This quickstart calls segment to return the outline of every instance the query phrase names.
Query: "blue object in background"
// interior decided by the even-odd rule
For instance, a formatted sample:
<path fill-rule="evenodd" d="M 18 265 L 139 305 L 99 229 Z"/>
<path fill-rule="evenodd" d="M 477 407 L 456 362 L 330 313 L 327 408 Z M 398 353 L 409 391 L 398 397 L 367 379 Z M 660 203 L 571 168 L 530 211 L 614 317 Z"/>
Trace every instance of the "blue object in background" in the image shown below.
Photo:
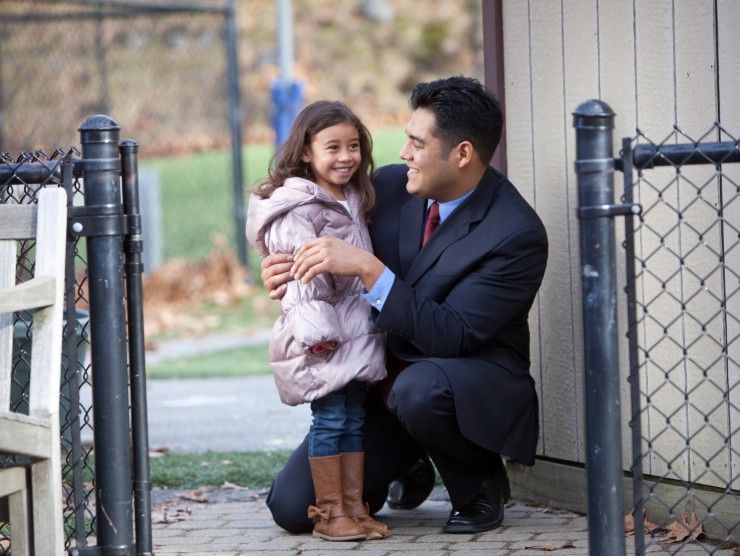
<path fill-rule="evenodd" d="M 303 106 L 304 94 L 304 88 L 302 83 L 293 81 L 287 82 L 278 79 L 273 82 L 271 89 L 272 95 L 272 122 L 275 133 L 276 146 L 280 147 L 287 138 L 289 134 L 291 127 L 297 115 Z"/>

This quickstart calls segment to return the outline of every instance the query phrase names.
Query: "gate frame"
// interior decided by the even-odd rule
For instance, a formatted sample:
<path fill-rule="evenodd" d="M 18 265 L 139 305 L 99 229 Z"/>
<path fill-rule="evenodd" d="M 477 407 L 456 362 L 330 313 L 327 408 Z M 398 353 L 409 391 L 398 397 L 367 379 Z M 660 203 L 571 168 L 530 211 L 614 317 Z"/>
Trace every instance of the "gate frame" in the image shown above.
<path fill-rule="evenodd" d="M 586 381 L 586 421 L 590 555 L 623 555 L 625 550 L 621 523 L 624 513 L 622 490 L 623 478 L 620 435 L 614 436 L 614 414 L 597 405 L 603 404 L 619 408 L 619 365 L 616 326 L 617 291 L 614 252 L 614 216 L 640 216 L 643 207 L 633 202 L 632 171 L 672 165 L 718 164 L 740 162 L 740 140 L 733 141 L 665 145 L 641 144 L 632 149 L 632 138 L 623 138 L 621 157 L 612 157 L 611 151 L 614 111 L 602 100 L 589 100 L 579 105 L 573 113 L 576 132 L 576 154 L 575 167 L 579 197 L 578 215 L 580 222 L 583 292 L 584 338 Z M 634 229 L 632 218 L 625 218 L 625 231 L 628 328 L 632 442 L 632 474 L 635 526 L 635 554 L 645 554 L 643 523 L 645 518 L 644 478 L 642 466 L 642 442 L 638 350 L 636 327 L 636 297 L 633 285 L 635 280 Z M 614 204 L 614 169 L 624 173 L 624 204 Z M 607 457 L 619 463 L 600 472 L 588 467 L 605 464 Z M 618 528 L 620 540 L 607 530 L 609 526 Z M 609 261 L 602 260 L 609 253 Z"/>
<path fill-rule="evenodd" d="M 74 505 L 71 512 L 75 517 L 74 546 L 69 549 L 70 556 L 152 556 L 152 537 L 143 312 L 141 219 L 138 206 L 137 144 L 130 139 L 119 144 L 119 125 L 107 115 L 97 115 L 87 119 L 79 128 L 82 148 L 82 159 L 73 159 L 74 149 L 57 161 L 0 163 L 0 185 L 33 184 L 41 187 L 64 187 L 68 194 L 68 231 L 66 259 L 65 313 L 68 321 L 76 326 L 65 326 L 64 337 L 69 353 L 77 353 L 75 329 L 78 325 L 76 308 L 75 239 L 84 237 L 87 242 L 87 272 L 89 287 L 90 335 L 106 341 L 91 344 L 94 431 L 96 519 L 97 546 L 87 546 L 85 523 L 86 499 L 82 477 L 83 454 L 80 430 L 79 389 L 70 386 L 70 409 L 63 424 L 71 427 L 71 461 Z M 84 180 L 84 206 L 74 206 L 74 179 Z M 73 380 L 80 371 L 76 358 L 70 358 L 64 379 Z"/>

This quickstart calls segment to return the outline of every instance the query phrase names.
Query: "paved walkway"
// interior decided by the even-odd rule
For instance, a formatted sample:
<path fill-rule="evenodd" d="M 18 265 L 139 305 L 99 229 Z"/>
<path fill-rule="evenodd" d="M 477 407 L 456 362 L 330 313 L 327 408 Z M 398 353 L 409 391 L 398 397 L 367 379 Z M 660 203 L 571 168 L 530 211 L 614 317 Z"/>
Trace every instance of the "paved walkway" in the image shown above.
<path fill-rule="evenodd" d="M 222 503 L 188 506 L 191 513 L 187 519 L 169 524 L 154 524 L 155 553 L 159 556 L 169 555 L 228 556 L 259 554 L 270 555 L 330 554 L 335 555 L 362 553 L 368 555 L 417 555 L 431 556 L 452 554 L 461 555 L 476 553 L 481 555 L 538 554 L 571 554 L 588 555 L 585 518 L 568 513 L 527 506 L 517 503 L 508 509 L 503 527 L 494 532 L 472 535 L 441 535 L 440 528 L 449 512 L 449 504 L 445 501 L 428 501 L 414 511 L 393 511 L 386 507 L 377 516 L 392 529 L 392 536 L 382 540 L 357 542 L 331 542 L 313 538 L 310 534 L 290 535 L 275 526 L 265 505 L 263 495 L 251 501 Z"/>
<path fill-rule="evenodd" d="M 466 535 L 441 534 L 441 529 L 450 511 L 449 502 L 439 492 L 413 511 L 395 511 L 385 507 L 376 515 L 392 530 L 392 536 L 382 540 L 355 542 L 331 542 L 313 538 L 310 534 L 292 535 L 275 526 L 264 502 L 264 492 L 244 492 L 232 494 L 236 500 L 217 499 L 224 493 L 215 493 L 217 500 L 202 503 L 172 500 L 155 512 L 153 531 L 154 551 L 157 556 L 236 556 L 259 555 L 292 556 L 312 554 L 337 556 L 361 553 L 367 556 L 464 556 L 472 554 L 484 556 L 589 556 L 587 518 L 570 512 L 514 501 L 507 509 L 502 527 L 492 532 Z M 658 554 L 734 556 L 733 549 L 718 550 L 716 546 L 702 545 L 654 544 L 648 547 L 647 554 Z M 635 554 L 633 538 L 626 540 L 628 556 Z"/>
<path fill-rule="evenodd" d="M 384 540 L 357 542 L 332 542 L 315 539 L 310 535 L 290 535 L 275 525 L 265 504 L 265 491 L 234 488 L 205 491 L 199 495 L 155 489 L 152 493 L 154 553 L 158 556 L 228 556 L 269 555 L 279 556 L 364 554 L 370 556 L 405 556 L 482 555 L 488 556 L 589 555 L 587 518 L 577 514 L 515 500 L 507 509 L 502 527 L 492 532 L 472 535 L 448 535 L 440 532 L 451 508 L 443 489 L 436 489 L 427 501 L 414 511 L 395 511 L 385 506 L 377 516 L 392 529 L 392 536 Z M 148 395 L 151 448 L 166 447 L 179 451 L 238 450 L 288 448 L 296 445 L 307 428 L 309 412 L 280 405 L 271 376 L 247 379 L 213 379 L 197 381 L 149 381 Z M 181 345 L 169 344 L 147 354 L 147 361 L 161 360 L 180 355 L 242 345 L 237 338 L 206 338 L 198 342 L 190 340 Z M 732 549 L 718 550 L 716 546 L 655 544 L 647 550 L 651 554 L 738 556 Z M 633 541 L 627 538 L 627 554 L 634 554 Z M 274 430 L 273 438 L 266 434 L 268 423 Z M 205 427 L 198 429 L 195 423 L 205 423 Z"/>

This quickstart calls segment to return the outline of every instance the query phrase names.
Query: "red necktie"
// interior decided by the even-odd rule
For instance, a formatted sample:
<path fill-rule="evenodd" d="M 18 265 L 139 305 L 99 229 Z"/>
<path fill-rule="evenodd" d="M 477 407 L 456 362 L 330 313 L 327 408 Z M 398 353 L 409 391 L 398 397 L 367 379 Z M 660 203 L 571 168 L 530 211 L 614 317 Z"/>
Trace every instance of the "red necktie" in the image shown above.
<path fill-rule="evenodd" d="M 439 209 L 439 205 L 435 200 L 430 206 L 428 210 L 427 218 L 422 242 L 422 246 L 424 246 L 432 234 L 437 228 L 440 222 Z"/>

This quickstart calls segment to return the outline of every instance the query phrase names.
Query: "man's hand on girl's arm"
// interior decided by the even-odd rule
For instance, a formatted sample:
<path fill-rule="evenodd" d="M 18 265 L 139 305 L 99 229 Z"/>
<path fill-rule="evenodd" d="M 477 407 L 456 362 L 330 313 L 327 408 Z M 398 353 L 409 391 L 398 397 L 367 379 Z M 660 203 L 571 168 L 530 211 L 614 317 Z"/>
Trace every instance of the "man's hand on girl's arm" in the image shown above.
<path fill-rule="evenodd" d="M 329 273 L 344 276 L 357 276 L 362 282 L 366 290 L 370 290 L 385 269 L 385 265 L 371 253 L 334 237 L 328 236 L 323 236 L 308 241 L 297 251 L 291 271 L 295 278 L 307 283 L 321 273 Z"/>

